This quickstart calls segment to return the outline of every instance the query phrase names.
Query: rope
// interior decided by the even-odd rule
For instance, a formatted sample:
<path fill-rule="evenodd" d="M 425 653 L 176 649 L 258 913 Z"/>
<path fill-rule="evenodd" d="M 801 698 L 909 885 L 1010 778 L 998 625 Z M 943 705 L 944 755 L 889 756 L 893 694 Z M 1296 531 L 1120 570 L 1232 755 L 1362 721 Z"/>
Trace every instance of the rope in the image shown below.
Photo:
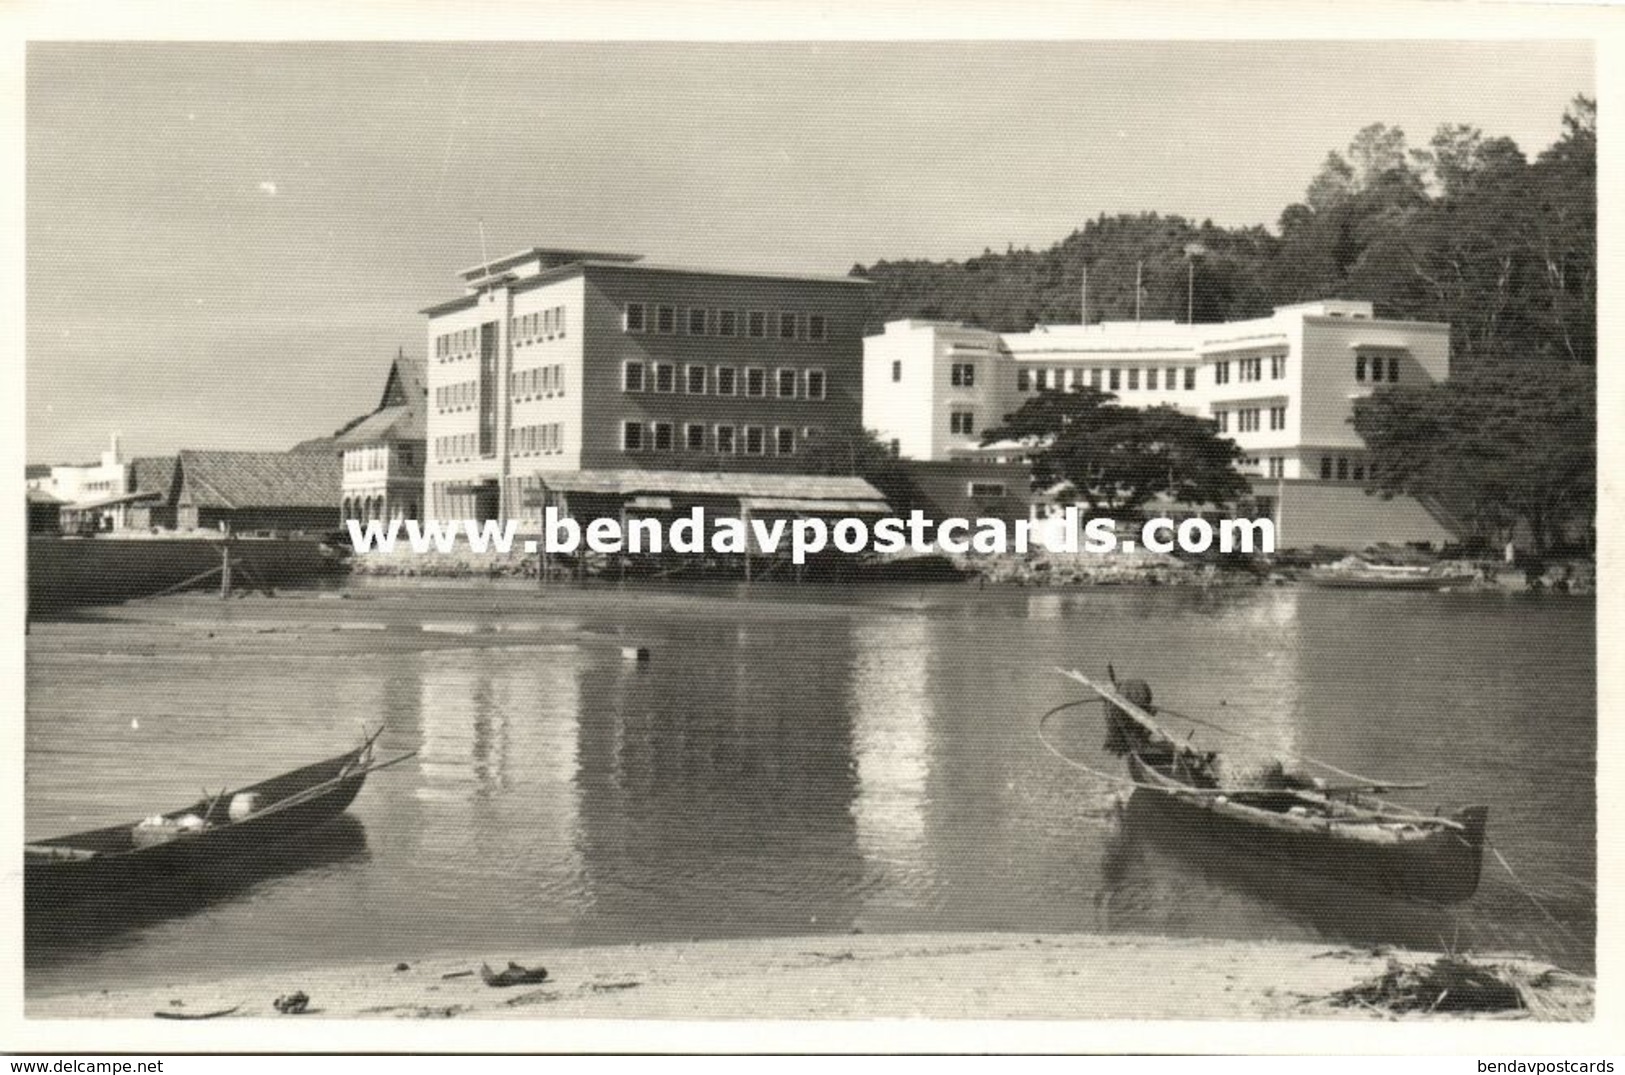
<path fill-rule="evenodd" d="M 1073 759 L 1054 746 L 1045 735 L 1046 724 L 1051 717 L 1067 709 L 1096 703 L 1096 699 L 1082 699 L 1064 703 L 1053 708 L 1041 715 L 1038 721 L 1038 739 L 1048 752 L 1069 766 L 1102 779 L 1137 788 L 1160 792 L 1164 790 L 1155 786 L 1138 782 L 1126 777 L 1097 770 Z"/>

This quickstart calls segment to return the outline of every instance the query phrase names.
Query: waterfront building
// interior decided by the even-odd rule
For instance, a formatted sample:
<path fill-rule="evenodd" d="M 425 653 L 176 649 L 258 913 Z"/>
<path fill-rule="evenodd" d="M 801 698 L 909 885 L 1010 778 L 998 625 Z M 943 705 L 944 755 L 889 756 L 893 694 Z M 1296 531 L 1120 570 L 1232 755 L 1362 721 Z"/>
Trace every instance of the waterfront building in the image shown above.
<path fill-rule="evenodd" d="M 392 363 L 378 407 L 337 433 L 334 443 L 341 460 L 340 510 L 343 520 L 420 519 L 423 505 L 427 391 L 425 363 L 419 358 L 407 358 L 402 351 Z"/>
<path fill-rule="evenodd" d="M 864 422 L 906 459 L 1018 459 L 1021 445 L 982 445 L 982 436 L 1040 390 L 1094 387 L 1131 406 L 1167 405 L 1214 421 L 1244 452 L 1240 467 L 1253 481 L 1258 513 L 1275 515 L 1285 545 L 1283 514 L 1290 517 L 1294 544 L 1380 541 L 1446 543 L 1455 536 L 1442 510 L 1402 497 L 1387 500 L 1364 493 L 1369 472 L 1366 450 L 1350 421 L 1355 401 L 1384 386 L 1438 382 L 1449 374 L 1449 325 L 1377 318 L 1370 302 L 1329 300 L 1276 308 L 1270 317 L 1231 323 L 1122 322 L 1041 326 L 1025 333 L 999 333 L 954 322 L 911 319 L 892 322 L 864 341 Z"/>
<path fill-rule="evenodd" d="M 464 295 L 428 308 L 426 500 L 428 513 L 437 518 L 540 518 L 534 500 L 519 491 L 547 474 L 618 469 L 796 472 L 798 457 L 823 431 L 856 427 L 862 416 L 863 327 L 871 285 L 851 277 L 751 273 L 651 265 L 632 255 L 532 248 L 462 271 Z"/>
<path fill-rule="evenodd" d="M 178 454 L 173 495 L 179 529 L 225 529 L 236 533 L 304 531 L 323 532 L 337 528 L 341 476 L 339 456 L 327 451 L 260 452 L 248 451 L 182 451 Z"/>

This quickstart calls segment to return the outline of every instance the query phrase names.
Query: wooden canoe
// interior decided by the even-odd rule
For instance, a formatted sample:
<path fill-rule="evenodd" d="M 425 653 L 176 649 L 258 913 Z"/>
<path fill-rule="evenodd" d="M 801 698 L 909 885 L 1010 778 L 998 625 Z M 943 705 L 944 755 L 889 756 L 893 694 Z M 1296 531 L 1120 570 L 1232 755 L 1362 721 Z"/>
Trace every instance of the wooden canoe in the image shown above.
<path fill-rule="evenodd" d="M 54 911 L 84 898 L 157 883 L 253 854 L 259 849 L 309 829 L 343 813 L 358 794 L 368 774 L 412 757 L 412 752 L 377 763 L 373 750 L 378 732 L 354 750 L 160 815 L 164 822 L 179 825 L 183 819 L 197 819 L 202 825 L 152 842 L 143 831 L 159 818 L 92 830 L 25 845 L 25 910 L 30 914 Z"/>
<path fill-rule="evenodd" d="M 1183 817 L 1197 838 L 1214 840 L 1368 889 L 1444 904 L 1462 901 L 1473 895 L 1479 883 L 1487 825 L 1487 807 L 1474 805 L 1446 815 L 1428 815 L 1396 809 L 1356 790 L 1293 786 L 1227 788 L 1211 778 L 1213 755 L 1200 753 L 1162 730 L 1152 715 L 1110 685 L 1068 673 L 1100 696 L 1110 709 L 1145 729 L 1145 736 L 1124 756 L 1136 795 L 1156 796 L 1163 808 Z M 1397 786 L 1372 784 L 1371 790 Z"/>

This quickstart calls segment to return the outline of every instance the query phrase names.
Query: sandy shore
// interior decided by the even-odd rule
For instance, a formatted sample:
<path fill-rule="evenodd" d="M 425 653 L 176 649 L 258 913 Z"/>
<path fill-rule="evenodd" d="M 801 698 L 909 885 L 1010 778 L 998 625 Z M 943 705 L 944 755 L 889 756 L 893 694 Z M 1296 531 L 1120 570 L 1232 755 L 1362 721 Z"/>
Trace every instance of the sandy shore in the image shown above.
<path fill-rule="evenodd" d="M 1328 995 L 1382 973 L 1390 957 L 1426 963 L 1430 954 L 1381 953 L 1338 946 L 1078 935 L 980 934 L 911 934 L 884 936 L 829 936 L 587 948 L 434 957 L 395 965 L 370 965 L 239 976 L 216 981 L 185 981 L 134 990 L 94 991 L 30 998 L 25 1008 L 30 1019 L 151 1018 L 156 1012 L 193 1016 L 235 1007 L 229 1018 L 279 1018 L 273 1000 L 300 990 L 311 998 L 305 1019 L 472 1018 L 649 1019 L 864 1019 L 901 1017 L 1079 1019 L 1391 1019 L 1375 1009 L 1334 1005 Z M 1591 1018 L 1594 981 L 1559 973 L 1546 988 L 1554 1009 L 1573 1019 Z M 485 985 L 476 972 L 483 960 L 499 968 L 510 959 L 549 970 L 546 982 L 502 988 Z M 1529 971 L 1545 969 L 1528 961 L 1506 959 Z M 1499 1018 L 1528 1018 L 1520 1011 Z"/>

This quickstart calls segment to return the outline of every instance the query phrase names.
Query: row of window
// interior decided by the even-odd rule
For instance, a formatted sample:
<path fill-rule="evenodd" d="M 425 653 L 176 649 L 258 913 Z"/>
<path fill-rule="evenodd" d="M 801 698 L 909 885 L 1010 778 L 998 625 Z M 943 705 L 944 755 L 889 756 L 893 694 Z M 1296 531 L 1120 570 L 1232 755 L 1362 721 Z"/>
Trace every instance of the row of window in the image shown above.
<path fill-rule="evenodd" d="M 478 405 L 479 397 L 479 380 L 470 380 L 439 387 L 435 389 L 435 405 L 437 412 L 444 413 L 470 409 Z"/>
<path fill-rule="evenodd" d="M 1346 480 L 1364 481 L 1366 477 L 1366 464 L 1358 457 L 1352 461 L 1347 457 L 1336 457 L 1322 456 L 1320 462 L 1320 476 L 1322 480 Z"/>
<path fill-rule="evenodd" d="M 510 429 L 510 454 L 517 456 L 555 454 L 563 452 L 563 423 L 553 422 Z"/>
<path fill-rule="evenodd" d="M 516 403 L 536 399 L 560 397 L 565 394 L 564 366 L 560 363 L 512 372 L 510 394 Z"/>
<path fill-rule="evenodd" d="M 1096 390 L 1113 392 L 1142 390 L 1153 391 L 1161 390 L 1170 391 L 1179 390 L 1182 371 L 1184 390 L 1196 389 L 1197 367 L 1140 368 L 1126 368 L 1017 369 L 1017 390 L 1024 392 L 1036 389 L 1077 389 L 1085 385 Z M 894 363 L 894 380 L 900 379 L 896 363 Z"/>
<path fill-rule="evenodd" d="M 1255 407 L 1233 409 L 1215 409 L 1214 415 L 1219 433 L 1230 433 L 1232 413 L 1236 419 L 1236 432 L 1241 433 L 1258 432 L 1261 427 L 1262 409 Z M 1287 409 L 1285 405 L 1268 407 L 1268 429 L 1273 430 L 1284 430 L 1286 426 L 1286 417 Z"/>
<path fill-rule="evenodd" d="M 566 336 L 566 307 L 558 306 L 526 315 L 513 316 L 510 320 L 510 338 L 517 347 Z"/>
<path fill-rule="evenodd" d="M 359 472 L 385 469 L 390 463 L 390 449 L 386 446 L 373 446 L 364 448 L 349 450 L 343 453 L 342 469 L 347 472 Z M 409 444 L 398 444 L 394 449 L 398 464 L 405 469 L 415 466 L 415 454 L 413 446 Z"/>
<path fill-rule="evenodd" d="M 433 444 L 433 455 L 436 460 L 444 462 L 458 462 L 472 460 L 479 455 L 479 439 L 477 434 L 469 433 L 436 437 Z"/>
<path fill-rule="evenodd" d="M 773 398 L 823 401 L 827 393 L 827 377 L 823 369 L 780 368 L 771 372 L 761 367 L 747 367 L 743 371 L 731 366 L 711 367 L 697 364 L 684 367 L 681 383 L 683 392 L 688 395 L 744 396 L 750 398 L 767 398 L 771 394 Z M 623 391 L 671 394 L 678 392 L 678 368 L 674 363 L 628 361 L 623 366 Z"/>
<path fill-rule="evenodd" d="M 1384 356 L 1375 356 L 1357 355 L 1355 366 L 1355 377 L 1357 382 L 1382 383 L 1385 379 L 1384 375 L 1386 367 L 1386 380 L 1391 383 L 1398 383 L 1400 379 L 1400 362 L 1398 356 L 1387 356 L 1385 363 Z"/>
<path fill-rule="evenodd" d="M 444 361 L 473 357 L 479 346 L 479 328 L 469 328 L 435 337 L 435 355 L 437 360 Z"/>
<path fill-rule="evenodd" d="M 623 330 L 629 333 L 652 333 L 662 335 L 712 336 L 726 338 L 773 339 L 789 342 L 823 342 L 829 337 L 826 315 L 783 311 L 774 312 L 675 306 L 662 304 L 650 305 L 638 302 L 625 304 L 623 315 Z"/>
<path fill-rule="evenodd" d="M 741 454 L 759 456 L 767 455 L 790 456 L 795 454 L 798 443 L 797 431 L 792 427 L 737 426 L 730 424 L 706 425 L 702 423 L 683 423 L 679 439 L 679 424 L 667 421 L 648 423 L 629 421 L 622 424 L 622 449 L 627 452 L 666 451 L 681 450 L 691 452 L 711 452 L 722 455 Z M 811 431 L 804 429 L 799 437 L 803 440 L 810 436 Z"/>
<path fill-rule="evenodd" d="M 1253 356 L 1235 360 L 1237 380 L 1241 382 L 1256 382 L 1264 380 L 1264 366 L 1265 356 Z M 1287 356 L 1283 354 L 1269 355 L 1269 379 L 1279 380 L 1285 378 Z M 1214 363 L 1215 385 L 1222 385 L 1230 382 L 1232 360 L 1221 360 Z"/>
<path fill-rule="evenodd" d="M 1285 471 L 1285 458 L 1280 456 L 1274 456 L 1262 461 L 1257 456 L 1241 457 L 1237 462 L 1238 469 L 1247 470 L 1257 469 L 1263 461 L 1267 466 L 1267 476 L 1273 478 L 1283 478 Z M 1261 514 L 1270 514 L 1261 507 L 1260 510 Z"/>

